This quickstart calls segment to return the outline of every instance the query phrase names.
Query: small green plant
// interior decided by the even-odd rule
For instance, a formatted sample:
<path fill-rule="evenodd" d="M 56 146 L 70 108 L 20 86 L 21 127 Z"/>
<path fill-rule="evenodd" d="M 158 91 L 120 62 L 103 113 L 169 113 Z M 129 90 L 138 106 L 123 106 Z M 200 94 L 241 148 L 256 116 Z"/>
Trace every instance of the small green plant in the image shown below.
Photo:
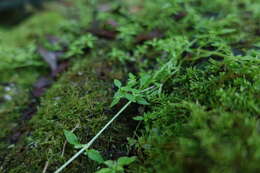
<path fill-rule="evenodd" d="M 86 151 L 96 140 L 110 125 L 128 106 L 133 102 L 130 101 L 122 107 L 118 112 L 98 133 L 86 144 L 84 144 L 80 150 L 58 169 L 54 172 L 56 173 L 58 173 L 60 172 L 75 159 L 80 155 Z M 71 143 L 78 144 L 78 143 L 76 139 L 74 134 L 73 136 L 70 132 L 69 137 L 69 139 Z"/>
<path fill-rule="evenodd" d="M 130 165 L 130 164 L 136 160 L 136 157 L 119 157 L 117 161 L 107 160 L 105 161 L 100 152 L 94 149 L 89 149 L 84 152 L 84 154 L 90 159 L 98 163 L 99 164 L 103 164 L 107 166 L 107 168 L 102 168 L 96 173 L 120 173 L 124 172 L 124 166 Z M 77 137 L 74 133 L 70 131 L 64 130 L 64 134 L 68 143 L 72 145 L 77 149 L 84 147 L 84 145 L 80 143 Z"/>
<path fill-rule="evenodd" d="M 122 83 L 118 80 L 114 80 L 114 83 L 117 88 L 118 86 L 118 90 L 115 94 L 113 100 L 111 104 L 111 108 L 112 107 L 117 104 L 120 100 L 120 99 L 125 98 L 130 101 L 136 103 L 144 105 L 148 105 L 149 104 L 146 100 L 145 98 L 145 94 L 143 93 L 141 89 L 136 89 L 135 86 L 137 86 L 138 83 L 135 76 L 134 75 L 130 73 L 128 82 L 126 86 L 122 86 Z"/>
<path fill-rule="evenodd" d="M 136 60 L 127 53 L 122 50 L 121 50 L 117 48 L 113 48 L 111 52 L 110 51 L 109 56 L 112 60 L 117 61 L 121 62 L 119 63 L 125 64 L 127 60 L 128 61 L 132 61 Z"/>
<path fill-rule="evenodd" d="M 133 74 L 129 73 L 129 79 L 127 84 L 124 88 L 119 80 L 114 81 L 115 85 L 119 88 L 117 93 L 115 94 L 113 102 L 111 103 L 111 107 L 115 105 L 119 102 L 121 98 L 125 98 L 129 100 L 118 112 L 91 140 L 86 144 L 80 144 L 77 138 L 73 133 L 68 131 L 64 131 L 66 138 L 70 144 L 74 145 L 75 148 L 82 148 L 64 164 L 57 170 L 56 169 L 55 173 L 59 173 L 60 172 L 75 159 L 81 154 L 88 150 L 88 149 L 96 140 L 108 127 L 131 103 L 135 102 L 143 105 L 147 105 L 149 104 L 145 99 L 145 93 L 148 92 L 153 91 L 154 87 L 147 88 L 143 90 L 140 89 L 145 86 L 147 85 L 145 85 L 148 81 L 149 77 L 145 75 L 142 76 L 140 81 L 138 83 L 136 79 L 136 78 Z M 117 166 L 112 166 L 111 169 L 117 168 Z M 134 87 L 139 87 L 139 89 L 135 89 Z M 122 163 L 121 166 L 122 168 Z"/>
<path fill-rule="evenodd" d="M 86 48 L 93 48 L 94 46 L 94 42 L 96 39 L 93 35 L 89 34 L 87 34 L 80 37 L 80 38 L 75 40 L 75 41 L 70 44 L 69 49 L 65 56 L 68 57 L 74 56 L 77 55 L 82 55 L 84 53 L 83 49 Z"/>
<path fill-rule="evenodd" d="M 115 161 L 109 160 L 103 162 L 103 164 L 107 166 L 107 168 L 103 168 L 96 172 L 97 173 L 123 173 L 125 171 L 124 167 L 129 165 L 135 161 L 136 159 L 136 157 L 132 156 L 134 157 L 121 157 L 117 159 L 119 160 Z"/>

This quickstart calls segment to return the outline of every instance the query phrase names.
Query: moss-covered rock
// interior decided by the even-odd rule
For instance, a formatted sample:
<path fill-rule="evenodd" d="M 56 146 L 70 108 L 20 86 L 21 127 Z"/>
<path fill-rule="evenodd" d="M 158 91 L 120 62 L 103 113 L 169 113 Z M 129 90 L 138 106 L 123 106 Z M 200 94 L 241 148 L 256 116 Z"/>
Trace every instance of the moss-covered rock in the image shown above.
<path fill-rule="evenodd" d="M 237 1 L 214 0 L 210 2 L 199 0 L 175 1 L 153 0 L 112 1 L 105 1 L 86 5 L 85 1 L 77 0 L 77 6 L 72 6 L 76 17 L 59 31 L 68 46 L 63 50 L 66 58 L 75 56 L 70 70 L 62 75 L 54 85 L 50 88 L 42 99 L 37 112 L 33 118 L 22 131 L 22 139 L 15 145 L 11 145 L 0 152 L 3 153 L 1 171 L 8 172 L 41 172 L 46 165 L 48 172 L 53 172 L 77 150 L 65 142 L 64 130 L 73 130 L 82 144 L 88 142 L 122 105 L 123 100 L 113 109 L 109 108 L 114 90 L 113 79 L 122 79 L 122 84 L 117 81 L 118 88 L 125 84 L 127 72 L 132 72 L 129 80 L 132 85 L 128 84 L 120 94 L 120 98 L 124 98 L 138 102 L 133 94 L 138 93 L 145 105 L 140 107 L 133 104 L 118 121 L 113 124 L 96 142 L 93 147 L 101 152 L 106 159 L 116 159 L 120 156 L 133 155 L 133 150 L 139 161 L 128 167 L 127 172 L 181 172 L 225 172 L 229 173 L 245 172 L 254 173 L 260 171 L 259 160 L 260 139 L 259 132 L 259 93 L 260 75 L 258 19 L 260 14 L 258 8 L 260 4 L 253 0 Z M 94 172 L 101 166 L 89 160 L 85 156 L 81 156 L 70 165 L 64 172 Z M 141 114 L 135 119 L 140 121 L 136 129 L 137 121 L 132 121 L 132 115 Z"/>
<path fill-rule="evenodd" d="M 68 144 L 64 144 L 66 142 L 63 130 L 71 130 L 78 126 L 74 133 L 80 138 L 80 142 L 87 143 L 110 118 L 114 114 L 109 109 L 111 99 L 111 95 L 113 91 L 112 79 L 117 78 L 123 78 L 122 70 L 116 69 L 104 58 L 98 56 L 105 56 L 101 54 L 94 56 L 95 55 L 88 56 L 81 60 L 79 60 L 73 65 L 71 70 L 63 75 L 58 82 L 53 85 L 48 91 L 42 100 L 37 113 L 30 122 L 24 135 L 24 139 L 13 148 L 9 148 L 2 167 L 3 172 L 41 172 L 46 162 L 49 161 L 48 171 L 52 172 L 70 156 L 76 151 L 73 147 Z M 96 148 L 109 158 L 117 157 L 121 155 L 127 155 L 126 144 L 126 137 L 131 134 L 129 126 L 131 126 L 131 121 L 127 123 L 123 118 L 120 122 L 114 123 L 112 127 L 95 143 L 94 148 Z M 86 156 L 82 156 L 70 166 L 65 172 L 77 172 L 95 170 L 97 165 L 93 162 L 88 161 Z"/>

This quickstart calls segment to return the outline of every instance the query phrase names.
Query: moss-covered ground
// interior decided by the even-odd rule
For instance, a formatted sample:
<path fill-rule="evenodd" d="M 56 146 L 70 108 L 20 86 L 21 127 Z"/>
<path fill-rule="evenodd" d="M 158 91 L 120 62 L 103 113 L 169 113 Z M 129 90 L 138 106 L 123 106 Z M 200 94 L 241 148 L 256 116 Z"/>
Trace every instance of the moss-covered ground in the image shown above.
<path fill-rule="evenodd" d="M 0 129 L 0 172 L 15 173 L 54 172 L 78 150 L 65 139 L 64 130 L 73 131 L 82 145 L 87 142 L 129 101 L 133 102 L 108 129 L 95 142 L 91 148 L 97 149 L 106 160 L 115 160 L 123 156 L 136 156 L 137 160 L 125 168 L 124 172 L 134 172 L 184 173 L 188 172 L 213 173 L 255 173 L 260 171 L 260 125 L 259 121 L 260 109 L 260 3 L 255 0 L 214 0 L 210 1 L 198 0 L 155 0 L 99 1 L 70 0 L 45 3 L 45 9 L 39 12 L 12 29 L 0 28 Z M 56 51 L 62 52 L 59 62 L 69 62 L 68 69 L 52 78 L 53 84 L 38 98 L 32 96 L 33 87 L 39 78 L 51 74 L 48 65 L 42 60 L 38 49 L 40 46 L 52 53 Z M 82 155 L 64 169 L 64 172 L 95 172 L 106 166 L 89 159 L 86 155 Z M 53 45 L 49 39 L 50 36 L 60 39 Z M 27 111 L 33 102 L 33 111 Z M 116 104 L 112 108 L 110 105 L 113 100 Z"/>

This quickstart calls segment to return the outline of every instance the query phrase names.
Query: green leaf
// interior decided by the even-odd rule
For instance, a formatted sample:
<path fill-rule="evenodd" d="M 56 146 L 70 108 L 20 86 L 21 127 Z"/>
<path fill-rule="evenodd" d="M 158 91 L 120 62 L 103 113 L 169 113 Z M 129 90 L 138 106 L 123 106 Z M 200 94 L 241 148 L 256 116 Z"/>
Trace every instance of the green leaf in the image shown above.
<path fill-rule="evenodd" d="M 112 169 L 108 168 L 103 168 L 99 170 L 95 173 L 112 173 L 114 171 Z"/>
<path fill-rule="evenodd" d="M 149 105 L 149 104 L 144 98 L 140 97 L 137 99 L 137 103 L 140 104 L 145 105 Z"/>
<path fill-rule="evenodd" d="M 140 84 L 141 87 L 146 87 L 147 84 L 151 78 L 151 76 L 147 73 L 143 73 L 142 75 L 141 73 Z"/>
<path fill-rule="evenodd" d="M 137 116 L 132 118 L 137 121 L 141 121 L 145 119 L 144 118 L 143 116 Z"/>
<path fill-rule="evenodd" d="M 130 164 L 136 160 L 136 157 L 134 156 L 132 157 L 120 157 L 118 160 L 118 165 L 123 166 L 129 165 Z"/>
<path fill-rule="evenodd" d="M 106 164 L 107 166 L 112 168 L 115 164 L 115 162 L 111 160 L 108 160 L 104 162 L 105 166 Z"/>
<path fill-rule="evenodd" d="M 128 77 L 128 81 L 127 86 L 132 87 L 136 84 L 136 77 L 131 73 L 129 73 Z"/>
<path fill-rule="evenodd" d="M 135 94 L 139 94 L 140 92 L 140 90 L 134 89 L 134 88 L 130 90 L 131 92 Z"/>
<path fill-rule="evenodd" d="M 119 89 L 122 85 L 122 84 L 119 80 L 115 79 L 114 81 L 115 87 L 116 85 Z"/>
<path fill-rule="evenodd" d="M 115 97 L 110 105 L 110 107 L 112 107 L 116 105 L 116 103 L 117 105 L 120 100 L 121 99 L 117 97 L 116 99 Z"/>
<path fill-rule="evenodd" d="M 111 173 L 124 173 L 124 168 L 122 166 L 118 165 L 114 168 L 114 172 Z"/>
<path fill-rule="evenodd" d="M 124 97 L 130 101 L 135 102 L 136 100 L 136 98 L 131 94 L 126 93 L 125 92 Z"/>
<path fill-rule="evenodd" d="M 66 139 L 68 142 L 69 143 L 73 145 L 79 145 L 80 144 L 77 137 L 74 133 L 70 131 L 64 130 L 64 134 L 66 138 Z"/>
<path fill-rule="evenodd" d="M 132 90 L 132 88 L 128 86 L 127 86 L 120 88 L 121 91 L 126 92 L 131 92 Z"/>
<path fill-rule="evenodd" d="M 87 150 L 86 153 L 89 158 L 94 161 L 98 162 L 99 164 L 104 162 L 104 160 L 102 156 L 97 150 L 91 149 L 89 150 Z"/>

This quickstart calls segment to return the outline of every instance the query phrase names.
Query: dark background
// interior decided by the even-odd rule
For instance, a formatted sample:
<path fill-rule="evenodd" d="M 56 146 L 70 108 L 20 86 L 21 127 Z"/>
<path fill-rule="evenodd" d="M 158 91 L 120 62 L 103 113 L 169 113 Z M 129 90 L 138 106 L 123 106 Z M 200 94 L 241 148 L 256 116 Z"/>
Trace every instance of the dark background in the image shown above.
<path fill-rule="evenodd" d="M 24 20 L 31 15 L 36 11 L 41 9 L 42 7 L 43 0 L 0 0 L 0 25 L 3 26 L 12 26 L 18 24 L 22 21 Z"/>

